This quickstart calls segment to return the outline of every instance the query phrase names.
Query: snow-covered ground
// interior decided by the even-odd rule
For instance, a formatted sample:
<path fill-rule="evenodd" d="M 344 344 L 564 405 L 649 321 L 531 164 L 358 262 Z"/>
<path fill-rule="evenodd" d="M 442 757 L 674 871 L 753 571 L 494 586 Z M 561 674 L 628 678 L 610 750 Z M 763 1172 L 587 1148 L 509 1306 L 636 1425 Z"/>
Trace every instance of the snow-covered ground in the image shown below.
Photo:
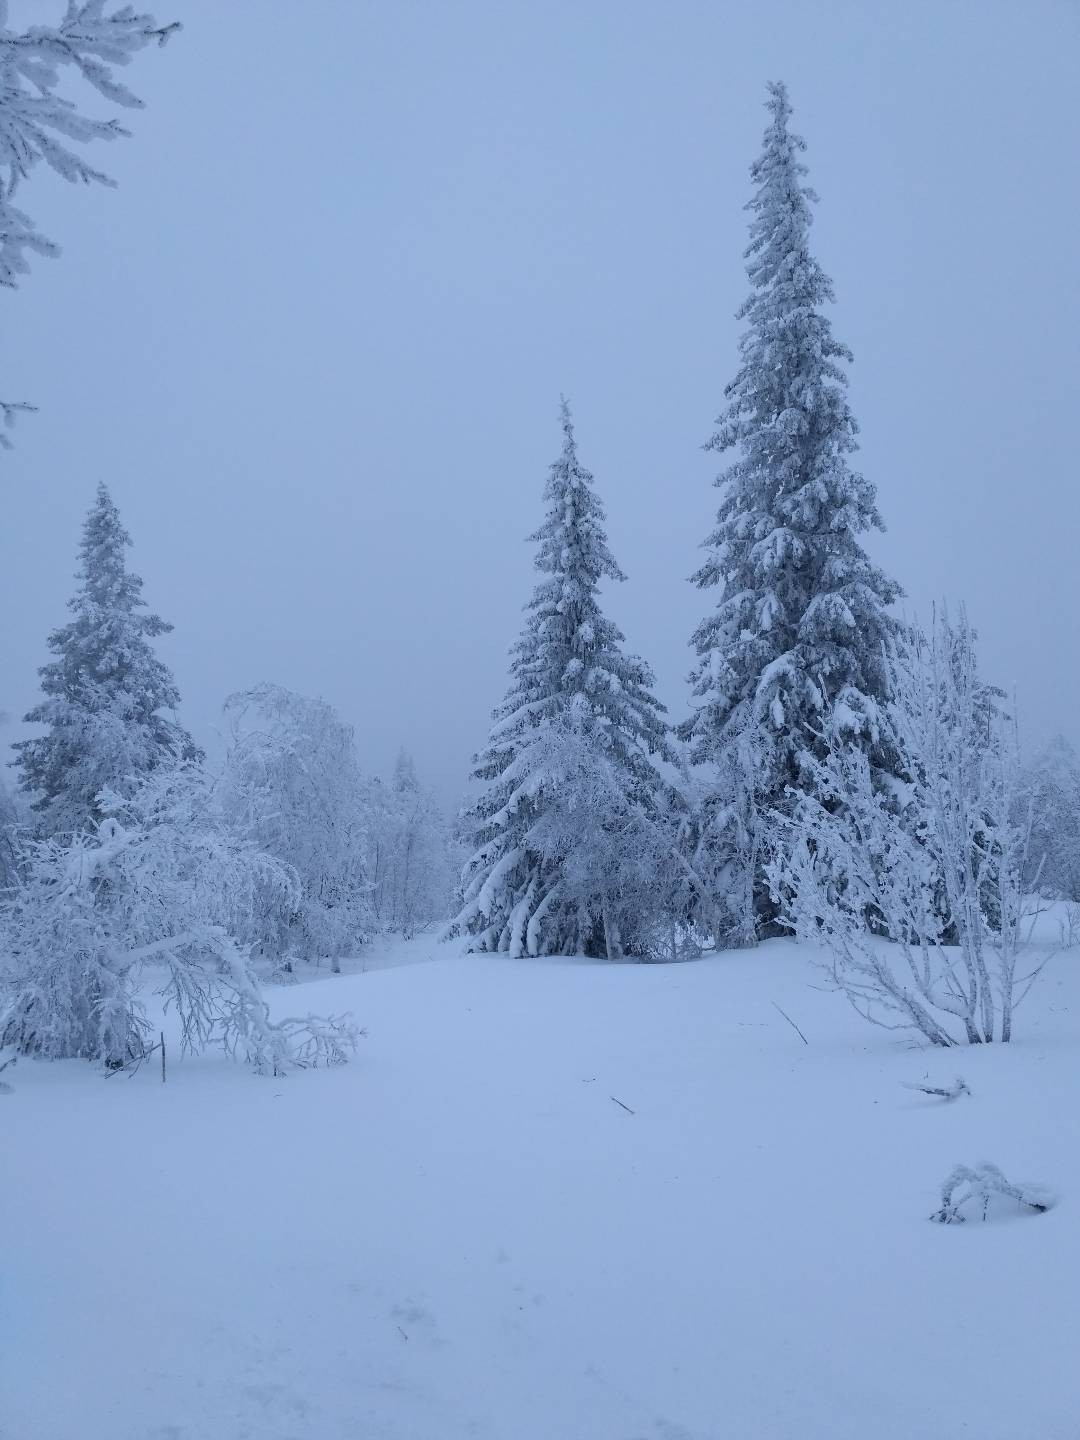
<path fill-rule="evenodd" d="M 1080 957 L 1063 953 L 1022 1011 L 1014 1046 L 929 1052 L 862 1023 L 820 980 L 793 943 L 670 967 L 464 957 L 424 937 L 386 957 L 367 971 L 274 992 L 282 1011 L 351 1009 L 369 1032 L 353 1065 L 267 1080 L 212 1055 L 136 1074 L 106 1078 L 82 1063 L 19 1064 L 0 1103 L 0 1433 L 8 1440 L 774 1440 L 1075 1440 L 1080 1428 Z M 1038 1218 L 945 1228 L 927 1220 L 952 1165 L 985 1160 L 1056 1190 L 1060 1203 Z M 903 1088 L 925 1076 L 947 1082 L 961 1072 L 973 1093 L 948 1105 Z"/>

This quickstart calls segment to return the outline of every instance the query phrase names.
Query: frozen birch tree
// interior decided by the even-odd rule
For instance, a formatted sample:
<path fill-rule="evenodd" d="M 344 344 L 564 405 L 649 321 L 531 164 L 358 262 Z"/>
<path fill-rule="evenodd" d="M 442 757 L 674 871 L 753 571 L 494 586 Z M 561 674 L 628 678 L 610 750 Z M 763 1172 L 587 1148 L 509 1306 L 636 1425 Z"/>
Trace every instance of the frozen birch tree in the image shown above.
<path fill-rule="evenodd" d="M 32 218 L 15 202 L 34 169 L 41 161 L 68 182 L 114 184 L 105 173 L 91 166 L 75 146 L 120 138 L 130 134 L 114 119 L 93 119 L 59 91 L 65 72 L 75 72 L 104 99 L 125 109 L 141 108 L 143 102 L 117 78 L 116 70 L 129 64 L 134 55 L 151 43 L 164 44 L 180 23 L 159 26 L 152 16 L 125 4 L 106 14 L 104 0 L 69 1 L 59 24 L 35 24 L 20 32 L 8 27 L 7 0 L 0 0 L 0 285 L 15 287 L 29 268 L 28 255 L 56 256 L 60 248 L 40 232 Z M 8 429 L 19 411 L 33 408 L 22 402 L 0 402 L 0 418 Z M 8 436 L 0 429 L 0 446 L 9 446 Z"/>
<path fill-rule="evenodd" d="M 222 803 L 229 821 L 259 849 L 292 868 L 301 887 L 296 902 L 284 908 L 269 902 L 255 918 L 254 936 L 264 953 L 286 961 L 328 958 L 337 971 L 341 957 L 358 952 L 373 924 L 365 859 L 365 786 L 357 758 L 353 731 L 327 703 L 264 683 L 226 700 L 229 746 L 221 782 Z"/>
<path fill-rule="evenodd" d="M 86 1058 L 116 1069 L 144 1055 L 150 1027 L 141 995 L 148 982 L 179 1017 L 183 1048 L 195 1050 L 216 1043 L 263 1071 L 279 1073 L 293 1066 L 344 1061 L 357 1031 L 346 1018 L 304 1016 L 273 1020 L 240 937 L 270 890 L 280 891 L 285 905 L 296 904 L 300 887 L 291 868 L 263 853 L 224 821 L 212 783 L 196 763 L 180 761 L 134 781 L 126 798 L 108 791 L 100 797 L 102 817 L 93 832 L 36 841 L 28 849 L 20 882 L 0 914 L 0 1045 L 45 1058 Z"/>
<path fill-rule="evenodd" d="M 15 884 L 18 873 L 18 860 L 20 847 L 19 828 L 19 818 L 13 798 L 4 782 L 0 778 L 0 899 Z"/>
<path fill-rule="evenodd" d="M 1048 743 L 1024 769 L 1021 777 L 1018 810 L 1020 816 L 1031 811 L 1032 831 L 1026 882 L 1049 897 L 1080 902 L 1080 762 L 1074 749 L 1061 735 Z"/>
<path fill-rule="evenodd" d="M 978 677 L 973 636 L 965 621 L 954 627 L 943 614 L 928 640 L 916 637 L 895 642 L 886 657 L 890 698 L 882 712 L 899 763 L 891 795 L 876 781 L 867 748 L 851 745 L 839 725 L 823 732 L 824 754 L 811 758 L 813 784 L 793 816 L 777 815 L 781 843 L 774 845 L 769 877 L 784 900 L 785 923 L 803 940 L 822 952 L 834 982 L 864 1017 L 890 1028 L 912 1028 L 937 1045 L 1010 1040 L 1014 1012 L 1046 961 L 1036 956 L 1027 965 L 1023 876 L 1029 847 L 1030 819 L 1018 810 L 1019 763 L 1015 731 L 998 707 L 987 707 L 987 688 Z"/>
<path fill-rule="evenodd" d="M 748 325 L 740 341 L 740 364 L 708 448 L 736 455 L 716 481 L 723 493 L 715 529 L 705 543 L 709 557 L 692 579 L 702 589 L 719 588 L 718 604 L 692 636 L 698 659 L 691 676 L 696 709 L 679 731 L 689 742 L 692 762 L 716 774 L 711 810 L 730 807 L 730 775 L 752 751 L 757 772 L 740 783 L 745 797 L 742 854 L 758 856 L 753 892 L 756 919 L 767 929 L 776 914 L 762 872 L 761 817 L 812 785 L 819 736 L 830 708 L 840 700 L 849 734 L 880 764 L 887 762 L 873 741 L 875 708 L 887 694 L 882 648 L 898 628 L 886 610 L 901 590 L 868 559 L 859 537 L 881 525 L 873 485 L 850 467 L 858 430 L 846 397 L 848 350 L 834 335 L 824 307 L 834 299 L 832 283 L 810 251 L 813 193 L 805 183 L 804 141 L 789 129 L 791 110 L 784 85 L 771 84 L 763 151 L 752 167 L 750 243 L 746 253 L 751 292 L 738 314 Z M 706 813 L 704 831 L 716 828 Z"/>
<path fill-rule="evenodd" d="M 411 755 L 401 750 L 389 786 L 377 780 L 370 789 L 367 818 L 369 879 L 372 887 L 371 900 L 375 921 L 382 928 L 409 937 L 428 924 L 447 920 L 456 878 L 454 861 L 458 853 L 445 818 L 433 793 L 419 781 Z"/>
<path fill-rule="evenodd" d="M 747 720 L 740 731 L 734 732 L 716 754 L 715 763 L 690 771 L 685 783 L 688 811 L 682 829 L 689 884 L 686 913 L 694 929 L 710 938 L 714 950 L 752 945 L 757 937 L 756 896 L 767 882 L 761 870 L 766 850 L 766 825 L 762 807 L 762 736 L 757 726 Z"/>
<path fill-rule="evenodd" d="M 627 815 L 654 826 L 662 822 L 665 787 L 654 758 L 674 758 L 661 705 L 652 692 L 652 673 L 641 660 L 623 654 L 624 636 L 600 609 L 599 582 L 624 579 L 607 545 L 602 506 L 578 457 L 569 407 L 562 407 L 563 448 L 545 488 L 546 516 L 536 535 L 536 566 L 542 576 L 529 603 L 523 631 L 513 650 L 509 690 L 496 711 L 487 746 L 476 758 L 474 776 L 483 788 L 467 816 L 474 850 L 463 875 L 464 905 L 450 931 L 467 933 L 476 949 L 531 955 L 581 953 L 597 956 L 633 953 L 646 918 L 612 908 L 609 880 L 610 848 Z M 571 845 L 563 821 L 577 805 Z M 590 764 L 596 766 L 595 785 L 583 783 Z"/>
<path fill-rule="evenodd" d="M 45 727 L 45 733 L 15 744 L 20 786 L 31 795 L 44 834 L 92 830 L 103 817 L 97 797 L 106 788 L 123 795 L 134 781 L 179 755 L 192 758 L 199 754 L 189 735 L 169 714 L 179 705 L 179 694 L 169 669 L 155 654 L 152 641 L 173 627 L 145 607 L 141 578 L 127 568 L 125 552 L 131 542 L 105 485 L 99 483 L 96 500 L 84 524 L 77 591 L 68 605 L 73 618 L 48 638 L 55 658 L 40 671 L 44 699 L 25 716 L 27 722 Z"/>

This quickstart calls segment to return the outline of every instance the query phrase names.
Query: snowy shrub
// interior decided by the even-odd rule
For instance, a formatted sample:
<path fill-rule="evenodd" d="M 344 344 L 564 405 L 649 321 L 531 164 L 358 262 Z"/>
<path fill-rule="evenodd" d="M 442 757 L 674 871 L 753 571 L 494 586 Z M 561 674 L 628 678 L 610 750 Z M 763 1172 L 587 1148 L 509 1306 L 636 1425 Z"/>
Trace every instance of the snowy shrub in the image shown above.
<path fill-rule="evenodd" d="M 222 805 L 227 819 L 256 847 L 290 868 L 299 877 L 299 897 L 289 903 L 280 889 L 265 895 L 254 911 L 248 936 L 266 955 L 307 960 L 330 958 L 336 971 L 342 956 L 356 953 L 373 927 L 365 854 L 366 787 L 356 757 L 353 732 L 328 704 L 267 683 L 229 697 L 225 707 L 230 739 L 221 782 Z"/>
<path fill-rule="evenodd" d="M 973 1168 L 958 1164 L 942 1185 L 941 1206 L 930 1218 L 941 1223 L 962 1223 L 976 1213 L 984 1222 L 991 1217 L 992 1207 L 1003 1203 L 1015 1213 L 1042 1213 L 1050 1208 L 1051 1200 L 1043 1186 L 1021 1185 L 1010 1183 L 996 1165 L 985 1162 Z"/>
<path fill-rule="evenodd" d="M 813 761 L 816 795 L 804 798 L 794 819 L 780 817 L 770 876 L 790 927 L 803 939 L 824 945 L 832 978 L 863 1016 L 890 1028 L 913 1027 L 934 1044 L 1011 1039 L 1013 1013 L 1042 967 L 1037 963 L 1023 976 L 1017 973 L 1025 938 L 1023 875 L 1028 849 L 1028 826 L 1016 817 L 1018 762 L 1015 733 L 996 708 L 987 705 L 987 688 L 978 680 L 972 635 L 965 622 L 954 629 L 943 615 L 929 641 L 917 637 L 898 643 L 887 656 L 891 695 L 880 722 L 889 726 L 904 778 L 893 787 L 882 786 L 864 749 L 851 745 L 836 731 L 827 734 L 827 755 Z"/>
<path fill-rule="evenodd" d="M 238 940 L 269 892 L 279 892 L 287 904 L 297 904 L 300 889 L 293 871 L 240 837 L 223 820 L 207 776 L 192 762 L 179 762 L 144 779 L 129 797 L 101 796 L 104 817 L 93 834 L 78 833 L 68 841 L 50 838 L 30 844 L 20 884 L 0 916 L 0 1044 L 46 1058 L 88 1058 L 116 1068 L 143 1054 L 149 1027 L 140 991 L 149 982 L 179 1016 L 183 1049 L 195 1050 L 216 1042 L 264 1071 L 343 1060 L 357 1035 L 348 1019 L 309 1017 L 272 1021 L 244 947 Z"/>

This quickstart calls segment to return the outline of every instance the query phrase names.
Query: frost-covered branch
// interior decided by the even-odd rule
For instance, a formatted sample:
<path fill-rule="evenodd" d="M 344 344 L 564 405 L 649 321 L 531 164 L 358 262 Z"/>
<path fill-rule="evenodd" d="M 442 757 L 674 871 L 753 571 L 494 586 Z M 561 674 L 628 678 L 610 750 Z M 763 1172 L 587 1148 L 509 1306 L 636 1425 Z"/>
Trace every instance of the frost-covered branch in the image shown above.
<path fill-rule="evenodd" d="M 112 180 L 74 148 L 97 140 L 110 141 L 130 134 L 114 119 L 92 118 L 59 90 L 66 72 L 74 72 L 108 102 L 131 110 L 144 104 L 114 73 L 151 42 L 162 46 L 181 28 L 180 21 L 159 26 L 153 16 L 125 3 L 106 14 L 104 0 L 69 0 L 59 24 L 35 24 L 20 32 L 8 28 L 6 0 L 0 4 L 0 286 L 14 288 L 30 269 L 29 256 L 56 257 L 60 248 L 40 231 L 32 217 L 15 203 L 16 194 L 40 162 L 71 183 L 114 185 Z M 9 430 L 19 413 L 37 408 L 25 402 L 0 401 L 0 448 L 11 449 Z"/>
<path fill-rule="evenodd" d="M 65 69 L 73 70 L 106 100 L 125 108 L 142 108 L 143 102 L 113 73 L 152 41 L 162 45 L 180 28 L 179 22 L 159 26 L 150 14 L 137 12 L 129 4 L 105 14 L 104 0 L 87 0 L 84 4 L 69 3 L 59 25 L 34 24 L 23 32 L 14 32 L 6 26 L 6 3 L 0 11 L 0 285 L 15 286 L 28 269 L 27 252 L 54 257 L 59 248 L 39 232 L 31 218 L 11 203 L 19 188 L 42 161 L 68 182 L 113 184 L 107 175 L 89 164 L 73 145 L 118 138 L 130 134 L 113 119 L 96 119 L 83 114 L 74 102 L 58 92 Z"/>

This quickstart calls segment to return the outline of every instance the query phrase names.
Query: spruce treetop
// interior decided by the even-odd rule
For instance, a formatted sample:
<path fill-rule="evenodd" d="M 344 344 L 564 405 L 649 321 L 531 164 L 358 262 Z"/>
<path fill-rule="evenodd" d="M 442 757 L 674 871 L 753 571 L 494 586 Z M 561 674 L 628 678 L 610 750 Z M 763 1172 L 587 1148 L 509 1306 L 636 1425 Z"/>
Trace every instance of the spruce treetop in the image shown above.
<path fill-rule="evenodd" d="M 546 511 L 543 523 L 529 538 L 537 547 L 534 564 L 542 575 L 526 608 L 524 631 L 512 650 L 511 684 L 503 704 L 495 711 L 494 742 L 503 730 L 536 723 L 572 707 L 580 718 L 588 717 L 620 751 L 625 751 L 631 736 L 645 739 L 650 750 L 667 748 L 664 708 L 652 694 L 653 672 L 640 658 L 623 654 L 623 632 L 602 611 L 598 591 L 602 579 L 622 581 L 626 578 L 612 555 L 606 537 L 604 507 L 593 487 L 593 476 L 579 461 L 570 407 L 564 398 L 559 409 L 564 442 L 561 454 L 551 466 L 544 492 Z"/>
<path fill-rule="evenodd" d="M 141 687 L 140 706 L 145 713 L 179 705 L 179 693 L 167 668 L 154 655 L 146 641 L 172 631 L 173 626 L 154 613 L 145 613 L 142 578 L 127 568 L 125 551 L 132 543 L 105 483 L 98 483 L 95 502 L 84 523 L 76 592 L 67 603 L 75 618 L 49 636 L 49 646 L 59 658 L 42 668 L 42 689 L 48 695 L 75 701 L 88 695 L 91 687 L 120 688 L 136 673 Z"/>

